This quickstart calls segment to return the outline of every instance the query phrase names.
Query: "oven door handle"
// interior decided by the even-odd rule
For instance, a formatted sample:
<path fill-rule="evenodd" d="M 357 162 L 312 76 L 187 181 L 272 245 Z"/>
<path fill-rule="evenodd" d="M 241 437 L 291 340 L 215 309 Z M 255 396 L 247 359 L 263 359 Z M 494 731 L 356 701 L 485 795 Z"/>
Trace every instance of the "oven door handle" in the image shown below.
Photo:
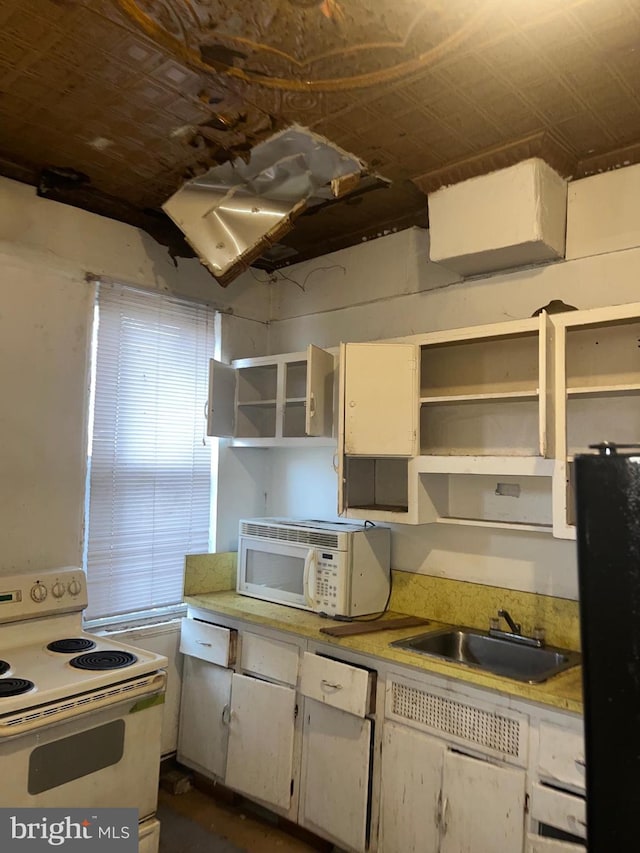
<path fill-rule="evenodd" d="M 73 718 L 81 719 L 90 712 L 126 702 L 139 697 L 151 697 L 166 690 L 166 671 L 160 670 L 151 675 L 142 677 L 138 685 L 134 682 L 126 683 L 120 688 L 113 686 L 96 691 L 96 699 L 86 695 L 64 699 L 46 706 L 42 706 L 40 713 L 34 713 L 33 709 L 8 715 L 0 720 L 0 740 L 8 739 L 37 729 L 41 731 L 50 725 Z"/>

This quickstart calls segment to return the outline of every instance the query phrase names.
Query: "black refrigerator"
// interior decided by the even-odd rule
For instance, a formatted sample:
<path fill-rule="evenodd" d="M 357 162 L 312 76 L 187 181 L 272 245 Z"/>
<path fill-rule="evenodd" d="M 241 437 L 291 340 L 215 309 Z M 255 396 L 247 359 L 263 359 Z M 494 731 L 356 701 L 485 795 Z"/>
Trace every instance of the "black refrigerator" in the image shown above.
<path fill-rule="evenodd" d="M 575 456 L 575 485 L 579 588 L 583 666 L 586 753 L 587 839 L 589 853 L 613 853 L 640 850 L 640 446 L 603 444 L 594 446 L 594 453 Z"/>

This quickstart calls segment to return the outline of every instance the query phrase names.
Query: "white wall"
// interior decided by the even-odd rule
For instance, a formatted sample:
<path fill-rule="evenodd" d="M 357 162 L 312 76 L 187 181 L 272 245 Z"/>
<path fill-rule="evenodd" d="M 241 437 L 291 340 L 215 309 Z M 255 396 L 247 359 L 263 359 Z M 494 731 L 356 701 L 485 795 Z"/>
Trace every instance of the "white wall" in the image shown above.
<path fill-rule="evenodd" d="M 415 228 L 287 268 L 286 274 L 304 288 L 283 280 L 276 285 L 269 341 L 271 353 L 301 350 L 309 342 L 332 347 L 345 340 L 370 340 L 527 317 L 554 298 L 582 308 L 640 301 L 640 216 L 631 221 L 609 216 L 622 183 L 633 188 L 640 177 L 640 166 L 605 175 L 572 184 L 568 228 L 572 241 L 572 258 L 545 265 L 463 281 L 439 265 L 428 262 L 428 233 Z M 577 597 L 576 544 L 541 535 L 474 529 L 394 525 L 392 556 L 394 568 L 568 597 Z M 333 450 L 329 449 L 270 451 L 272 462 L 260 487 L 266 492 L 266 513 L 335 518 L 337 482 L 332 467 Z M 594 241 L 594 220 L 606 217 L 607 243 Z"/>

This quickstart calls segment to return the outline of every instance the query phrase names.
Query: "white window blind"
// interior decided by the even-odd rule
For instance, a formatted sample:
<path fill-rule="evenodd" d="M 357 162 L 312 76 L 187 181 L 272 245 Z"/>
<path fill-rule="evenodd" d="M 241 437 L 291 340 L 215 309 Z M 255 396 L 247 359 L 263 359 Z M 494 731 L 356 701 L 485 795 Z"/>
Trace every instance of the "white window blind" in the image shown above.
<path fill-rule="evenodd" d="M 209 543 L 211 459 L 209 444 L 204 441 L 209 358 L 213 353 L 213 309 L 152 292 L 144 292 L 121 285 L 100 284 L 93 396 L 93 422 L 90 432 L 88 539 L 86 549 L 89 606 L 85 618 L 94 619 L 180 603 L 185 554 L 207 552 Z"/>

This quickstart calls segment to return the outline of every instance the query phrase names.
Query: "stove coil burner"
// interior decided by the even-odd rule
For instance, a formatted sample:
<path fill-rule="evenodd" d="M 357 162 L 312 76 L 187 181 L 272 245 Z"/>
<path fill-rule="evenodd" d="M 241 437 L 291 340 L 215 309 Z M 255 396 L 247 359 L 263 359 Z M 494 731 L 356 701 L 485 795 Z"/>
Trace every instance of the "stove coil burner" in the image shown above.
<path fill-rule="evenodd" d="M 0 679 L 0 698 L 5 698 L 22 694 L 32 690 L 35 686 L 33 682 L 22 678 L 6 678 L 4 679 Z"/>
<path fill-rule="evenodd" d="M 0 676 L 5 674 L 10 668 L 10 664 L 3 660 L 0 660 Z"/>
<path fill-rule="evenodd" d="M 96 647 L 96 642 L 86 638 L 66 638 L 51 642 L 47 645 L 47 649 L 54 652 L 72 654 L 87 651 Z"/>
<path fill-rule="evenodd" d="M 90 652 L 71 659 L 70 664 L 76 668 L 86 670 L 108 670 L 121 668 L 129 666 L 137 661 L 137 657 L 129 652 L 117 650 L 108 650 L 104 651 Z"/>

